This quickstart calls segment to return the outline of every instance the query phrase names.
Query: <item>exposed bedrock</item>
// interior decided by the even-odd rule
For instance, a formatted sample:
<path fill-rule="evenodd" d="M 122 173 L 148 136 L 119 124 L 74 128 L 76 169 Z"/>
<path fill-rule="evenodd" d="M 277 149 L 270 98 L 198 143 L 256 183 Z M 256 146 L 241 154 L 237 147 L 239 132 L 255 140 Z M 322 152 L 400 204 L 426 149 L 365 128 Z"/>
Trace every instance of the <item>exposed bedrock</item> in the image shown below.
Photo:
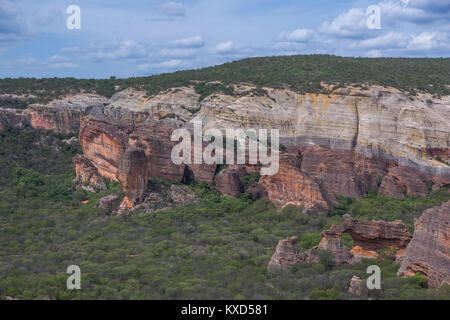
<path fill-rule="evenodd" d="M 314 212 L 329 208 L 317 182 L 306 173 L 302 172 L 295 163 L 295 156 L 293 159 L 290 157 L 285 155 L 280 158 L 280 167 L 278 173 L 274 175 L 261 177 L 259 184 L 264 187 L 267 192 L 269 200 L 270 200 L 276 204 L 283 206 L 291 205 L 296 206 L 303 206 L 307 211 Z"/>
<path fill-rule="evenodd" d="M 400 221 L 388 222 L 380 220 L 376 221 L 375 220 L 369 221 L 353 219 L 347 219 L 339 226 L 333 226 L 329 229 L 322 232 L 322 239 L 317 248 L 323 250 L 329 250 L 334 254 L 336 265 L 349 264 L 361 261 L 364 258 L 376 258 L 381 250 L 387 248 L 395 248 L 397 253 L 406 247 L 411 239 L 411 235 L 405 225 Z M 350 249 L 345 248 L 341 242 L 341 238 L 344 233 L 348 233 L 354 241 L 354 246 Z"/>
<path fill-rule="evenodd" d="M 340 194 L 359 199 L 370 190 L 399 198 L 409 195 L 423 196 L 433 189 L 448 185 L 450 180 L 450 167 L 438 160 L 447 161 L 450 153 L 450 97 L 434 98 L 425 94 L 412 97 L 395 89 L 372 86 L 366 90 L 350 87 L 333 90 L 328 94 L 301 94 L 288 90 L 265 88 L 266 93 L 259 95 L 250 94 L 252 86 L 236 85 L 233 96 L 217 92 L 199 102 L 199 96 L 192 87 L 173 88 L 148 98 L 146 92 L 130 89 L 117 93 L 110 99 L 90 94 L 80 94 L 53 101 L 46 105 L 32 104 L 21 116 L 5 111 L 0 111 L 0 130 L 7 123 L 17 124 L 27 121 L 34 127 L 65 133 L 79 131 L 79 140 L 85 155 L 105 178 L 118 181 L 118 170 L 126 149 L 137 143 L 145 151 L 148 175 L 177 182 L 184 181 L 189 173 L 198 182 L 212 183 L 218 179 L 221 193 L 237 196 L 239 185 L 236 179 L 225 175 L 227 171 L 217 176 L 215 165 L 175 165 L 171 160 L 171 151 L 176 142 L 170 141 L 171 133 L 177 128 L 190 126 L 189 121 L 195 117 L 203 121 L 203 129 L 216 128 L 222 130 L 228 128 L 280 129 L 281 142 L 289 151 L 281 161 L 278 175 L 263 177 L 258 188 L 277 204 L 302 206 L 312 211 L 316 208 L 329 208 L 337 203 L 336 196 Z M 223 181 L 228 180 L 232 184 L 225 187 Z"/>
<path fill-rule="evenodd" d="M 281 240 L 278 243 L 275 252 L 272 257 L 269 263 L 269 267 L 275 265 L 287 268 L 297 265 L 307 263 L 309 262 L 308 252 L 303 251 L 299 246 L 297 237 L 294 236 L 289 238 Z"/>
<path fill-rule="evenodd" d="M 147 164 L 147 158 L 143 149 L 136 146 L 130 146 L 125 152 L 120 163 L 117 176 L 124 189 L 125 196 L 121 204 L 121 208 L 132 208 L 139 202 L 144 200 L 149 180 L 149 174 Z"/>
<path fill-rule="evenodd" d="M 450 200 L 440 206 L 426 210 L 419 219 L 415 219 L 415 231 L 412 240 L 407 247 L 398 274 L 402 276 L 411 276 L 416 273 L 420 273 L 426 276 L 429 284 L 434 287 L 438 287 L 444 284 L 450 284 Z"/>
<path fill-rule="evenodd" d="M 381 220 L 377 221 L 368 221 L 352 219 L 347 219 L 339 226 L 333 226 L 322 232 L 322 239 L 319 245 L 309 250 L 304 251 L 298 246 L 298 242 L 296 237 L 280 240 L 273 255 L 269 265 L 279 265 L 285 267 L 306 263 L 318 262 L 318 250 L 326 250 L 331 252 L 337 265 L 353 264 L 359 262 L 364 258 L 376 258 L 381 250 L 387 248 L 392 248 L 402 253 L 411 239 L 411 235 L 406 227 L 401 221 L 387 222 Z M 350 249 L 345 248 L 342 243 L 341 238 L 344 233 L 349 233 L 354 241 L 354 246 Z"/>
<path fill-rule="evenodd" d="M 89 117 L 82 121 L 79 131 L 79 141 L 83 151 L 84 156 L 92 162 L 98 170 L 102 176 L 114 181 L 118 181 L 118 177 L 117 177 L 119 166 L 128 143 L 128 136 L 126 131 L 120 129 L 117 125 L 101 120 L 93 119 Z"/>
<path fill-rule="evenodd" d="M 31 104 L 26 111 L 32 127 L 37 128 L 54 131 L 60 133 L 74 133 L 79 130 L 81 117 L 85 115 L 93 108 L 102 108 L 109 100 L 101 96 L 90 94 L 79 94 L 65 98 L 56 100 L 55 100 L 46 105 L 40 104 Z"/>
<path fill-rule="evenodd" d="M 76 177 L 73 182 L 74 183 L 81 185 L 87 184 L 88 186 L 97 188 L 102 189 L 106 189 L 106 184 L 103 178 L 100 174 L 98 170 L 93 164 L 90 160 L 81 155 L 76 155 L 73 159 L 73 164 L 74 162 L 76 173 Z"/>
<path fill-rule="evenodd" d="M 0 108 L 0 131 L 4 130 L 9 127 L 14 128 L 20 129 L 25 127 L 26 125 L 30 125 L 29 117 L 22 111 L 21 110 L 9 109 L 4 109 Z"/>

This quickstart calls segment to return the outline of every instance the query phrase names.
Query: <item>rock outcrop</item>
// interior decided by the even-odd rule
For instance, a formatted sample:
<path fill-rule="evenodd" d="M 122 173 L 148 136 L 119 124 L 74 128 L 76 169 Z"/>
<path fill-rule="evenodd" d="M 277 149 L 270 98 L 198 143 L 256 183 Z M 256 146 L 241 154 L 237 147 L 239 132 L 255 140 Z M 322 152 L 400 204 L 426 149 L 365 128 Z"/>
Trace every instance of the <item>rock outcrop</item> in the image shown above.
<path fill-rule="evenodd" d="M 329 229 L 322 232 L 322 239 L 317 248 L 321 250 L 327 250 L 332 252 L 335 258 L 335 262 L 339 265 L 356 263 L 360 261 L 364 258 L 376 258 L 381 250 L 387 248 L 394 248 L 398 251 L 405 249 L 411 239 L 411 235 L 405 225 L 400 221 L 388 222 L 380 220 L 375 220 L 369 221 L 353 219 L 347 219 L 339 226 L 333 226 Z M 354 246 L 350 250 L 344 247 L 342 243 L 341 238 L 344 233 L 348 233 L 354 241 Z"/>
<path fill-rule="evenodd" d="M 316 246 L 304 252 L 298 245 L 298 241 L 297 237 L 293 237 L 279 241 L 278 245 L 269 265 L 279 265 L 285 267 L 306 263 L 316 263 L 319 261 L 318 254 L 319 250 L 323 250 L 330 251 L 334 257 L 334 262 L 338 265 L 343 265 L 356 263 L 365 258 L 376 258 L 381 250 L 387 248 L 393 248 L 400 252 L 404 252 L 404 250 L 411 239 L 411 235 L 406 227 L 401 221 L 387 222 L 379 220 L 368 221 L 352 219 L 347 219 L 339 226 L 332 225 L 329 229 L 322 232 L 322 239 L 318 246 Z M 341 238 L 344 233 L 349 233 L 354 241 L 354 246 L 350 249 L 346 248 L 342 243 Z"/>
<path fill-rule="evenodd" d="M 123 188 L 125 195 L 120 208 L 133 208 L 138 203 L 144 200 L 148 185 L 149 175 L 147 164 L 147 158 L 144 150 L 135 146 L 132 146 L 126 150 L 122 158 L 118 171 L 117 177 Z"/>
<path fill-rule="evenodd" d="M 294 236 L 289 238 L 281 240 L 278 243 L 274 254 L 269 262 L 269 266 L 276 265 L 283 267 L 288 268 L 292 266 L 302 264 L 307 262 L 307 256 L 305 252 L 299 247 L 298 242 L 298 238 Z"/>
<path fill-rule="evenodd" d="M 79 94 L 67 98 L 55 100 L 46 105 L 40 104 L 31 104 L 26 111 L 30 119 L 31 126 L 35 128 L 39 128 L 47 130 L 51 130 L 60 133 L 76 133 L 80 126 L 80 119 L 83 116 L 93 108 L 101 108 L 108 103 L 108 99 L 99 95 L 87 94 Z"/>
<path fill-rule="evenodd" d="M 104 197 L 99 200 L 98 207 L 105 209 L 106 208 L 110 205 L 119 200 L 119 199 L 118 195 L 114 193 L 114 194 L 109 195 Z"/>
<path fill-rule="evenodd" d="M 4 130 L 8 127 L 14 128 L 21 129 L 30 124 L 29 119 L 25 113 L 21 110 L 11 109 L 4 109 L 0 108 L 0 131 Z"/>
<path fill-rule="evenodd" d="M 424 212 L 420 218 L 415 220 L 415 231 L 412 240 L 407 247 L 398 274 L 402 276 L 411 276 L 416 273 L 420 273 L 426 276 L 429 285 L 433 287 L 438 287 L 444 284 L 450 284 L 450 200 L 440 206 L 426 210 Z"/>
<path fill-rule="evenodd" d="M 337 203 L 336 196 L 341 194 L 358 199 L 371 190 L 399 198 L 409 195 L 423 196 L 433 189 L 448 185 L 450 180 L 450 167 L 434 158 L 439 157 L 445 161 L 450 156 L 450 97 L 445 96 L 438 99 L 424 93 L 413 97 L 395 89 L 371 86 L 367 89 L 350 87 L 330 90 L 328 94 L 301 94 L 285 89 L 264 88 L 264 94 L 251 94 L 254 87 L 247 85 L 235 85 L 233 96 L 217 92 L 200 101 L 193 87 L 173 88 L 150 97 L 143 91 L 128 89 L 116 94 L 110 99 L 91 94 L 79 94 L 52 101 L 47 104 L 32 104 L 23 112 L 0 110 L 0 130 L 10 124 L 19 125 L 29 123 L 34 127 L 65 133 L 79 131 L 79 140 L 84 154 L 105 178 L 118 181 L 118 170 L 126 149 L 138 142 L 146 154 L 149 175 L 176 182 L 185 181 L 189 173 L 198 182 L 212 183 L 217 180 L 234 182 L 229 186 L 219 183 L 221 192 L 235 196 L 240 187 L 235 178 L 224 177 L 226 172 L 216 175 L 216 165 L 174 165 L 170 157 L 175 142 L 170 141 L 171 134 L 176 128 L 189 127 L 193 118 L 203 121 L 203 130 L 214 128 L 221 130 L 229 128 L 276 129 L 280 130 L 280 141 L 287 150 L 277 175 L 261 178 L 260 191 L 264 189 L 270 199 L 281 206 L 290 205 L 302 206 L 311 212 L 330 208 Z"/>
<path fill-rule="evenodd" d="M 114 181 L 118 181 L 117 175 L 120 163 L 128 143 L 128 135 L 112 122 L 113 123 L 108 123 L 105 119 L 99 120 L 88 117 L 82 121 L 79 131 L 79 142 L 82 148 L 84 156 L 92 162 L 98 170 L 102 176 Z"/>
<path fill-rule="evenodd" d="M 398 198 L 403 198 L 407 195 L 424 196 L 429 193 L 427 183 L 431 184 L 430 177 L 425 176 L 427 175 L 414 168 L 399 166 L 390 169 L 387 174 L 383 177 L 380 188 L 380 193 L 381 193 L 387 196 Z"/>
<path fill-rule="evenodd" d="M 361 278 L 355 275 L 351 278 L 350 283 L 348 290 L 349 294 L 360 295 L 361 293 L 362 286 L 362 282 Z"/>
<path fill-rule="evenodd" d="M 215 180 L 216 188 L 221 194 L 226 195 L 232 197 L 239 198 L 243 191 L 243 186 L 241 180 L 246 174 L 246 170 L 244 166 L 232 165 L 222 170 L 216 175 Z"/>
<path fill-rule="evenodd" d="M 317 212 L 324 209 L 328 209 L 328 205 L 324 198 L 319 185 L 307 174 L 301 171 L 293 162 L 285 158 L 280 159 L 280 165 L 278 173 L 274 175 L 261 177 L 259 184 L 264 187 L 267 192 L 269 200 L 282 206 L 292 205 L 295 206 L 302 206 L 308 211 L 313 212 Z"/>
<path fill-rule="evenodd" d="M 97 168 L 93 165 L 91 161 L 81 155 L 76 155 L 73 159 L 74 164 L 76 172 L 76 177 L 73 182 L 80 185 L 84 185 L 86 184 L 91 187 L 102 189 L 106 189 L 106 184 L 103 178 L 100 174 Z"/>

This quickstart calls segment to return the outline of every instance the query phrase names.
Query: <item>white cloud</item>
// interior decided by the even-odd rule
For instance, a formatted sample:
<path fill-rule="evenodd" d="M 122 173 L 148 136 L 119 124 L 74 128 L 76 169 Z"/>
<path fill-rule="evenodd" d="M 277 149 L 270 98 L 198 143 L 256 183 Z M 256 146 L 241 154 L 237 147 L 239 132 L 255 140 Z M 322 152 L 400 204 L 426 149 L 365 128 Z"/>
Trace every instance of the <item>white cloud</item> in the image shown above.
<path fill-rule="evenodd" d="M 348 11 L 336 17 L 331 23 L 327 21 L 322 24 L 319 28 L 319 31 L 326 34 L 338 37 L 347 38 L 360 38 L 364 37 L 368 35 L 370 30 L 367 27 L 367 17 L 366 11 L 360 8 L 353 8 Z"/>
<path fill-rule="evenodd" d="M 204 46 L 205 44 L 201 36 L 199 35 L 196 36 L 182 39 L 181 39 L 174 41 L 173 44 L 174 46 L 182 48 L 199 48 Z"/>
<path fill-rule="evenodd" d="M 134 40 L 116 40 L 111 43 L 107 48 L 105 45 L 100 45 L 92 52 L 87 56 L 95 60 L 102 59 L 113 59 L 111 60 L 120 59 L 137 59 L 144 58 L 148 55 L 148 51 L 147 46 L 142 43 L 138 42 Z"/>
<path fill-rule="evenodd" d="M 32 35 L 24 20 L 20 9 L 15 2 L 8 0 L 0 0 L 0 42 L 4 45 L 13 43 L 21 41 Z"/>
<path fill-rule="evenodd" d="M 313 30 L 309 29 L 297 29 L 291 32 L 283 32 L 279 35 L 277 39 L 278 41 L 287 42 L 309 42 L 314 34 Z"/>
<path fill-rule="evenodd" d="M 237 49 L 232 40 L 227 42 L 224 42 L 217 45 L 213 51 L 216 53 L 221 54 L 231 54 L 236 53 Z"/>
<path fill-rule="evenodd" d="M 423 32 L 416 36 L 412 35 L 411 39 L 407 47 L 408 50 L 417 51 L 423 51 L 435 49 L 441 47 L 448 46 L 449 40 L 446 34 L 431 32 Z"/>
<path fill-rule="evenodd" d="M 380 5 L 382 16 L 382 23 L 394 24 L 400 21 L 407 21 L 419 23 L 423 23 L 432 21 L 435 15 L 430 14 L 419 8 L 413 7 L 411 5 L 411 1 L 407 4 L 401 1 L 396 1 L 389 0 L 378 3 L 379 7 Z"/>
<path fill-rule="evenodd" d="M 139 65 L 138 68 L 141 72 L 148 72 L 153 70 L 158 71 L 163 70 L 167 70 L 167 69 L 171 70 L 185 66 L 187 65 L 184 61 L 177 59 L 170 59 L 172 60 L 168 60 L 157 63 L 147 63 Z"/>
<path fill-rule="evenodd" d="M 401 33 L 395 32 L 389 32 L 388 34 L 382 35 L 377 37 L 364 40 L 357 43 L 353 43 L 350 47 L 355 48 L 359 47 L 367 49 L 373 49 L 396 48 L 403 48 L 407 46 L 408 42 L 408 36 Z"/>

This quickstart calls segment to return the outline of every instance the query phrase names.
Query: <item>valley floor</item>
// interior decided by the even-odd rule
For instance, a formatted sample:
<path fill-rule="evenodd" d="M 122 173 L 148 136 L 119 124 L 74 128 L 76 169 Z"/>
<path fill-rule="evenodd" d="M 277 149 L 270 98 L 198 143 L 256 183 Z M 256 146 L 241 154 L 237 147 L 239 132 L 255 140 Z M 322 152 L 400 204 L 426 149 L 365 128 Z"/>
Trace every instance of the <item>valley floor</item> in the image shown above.
<path fill-rule="evenodd" d="M 335 266 L 331 259 L 322 259 L 320 263 L 312 265 L 306 264 L 286 270 L 268 269 L 267 266 L 279 239 L 297 235 L 301 248 L 308 249 L 318 244 L 321 231 L 343 221 L 343 213 L 362 219 L 402 220 L 412 232 L 414 218 L 420 216 L 424 210 L 450 200 L 450 192 L 446 189 L 438 190 L 423 198 L 410 197 L 400 200 L 369 193 L 363 200 L 341 199 L 341 204 L 328 215 L 312 217 L 293 207 L 277 209 L 268 201 L 222 197 L 206 185 L 190 186 L 201 197 L 198 202 L 181 207 L 145 213 L 137 211 L 131 215 L 112 216 L 114 203 L 108 208 L 97 208 L 98 201 L 106 195 L 121 192 L 119 185 L 108 182 L 108 189 L 94 193 L 76 189 L 72 182 L 75 175 L 71 159 L 80 150 L 63 142 L 68 137 L 45 132 L 27 130 L 19 131 L 10 130 L 0 133 L 0 300 L 7 296 L 22 299 L 358 299 L 450 299 L 450 287 L 444 286 L 437 291 L 427 288 L 426 278 L 420 276 L 401 278 L 396 275 L 399 265 L 394 263 L 394 257 L 387 251 L 376 260 L 365 260 L 361 263 L 349 266 Z M 382 273 L 382 289 L 373 291 L 363 289 L 359 297 L 348 293 L 349 281 L 355 274 L 365 281 L 367 267 L 374 264 L 380 265 Z M 66 267 L 77 264 L 81 270 L 81 290 L 66 291 Z"/>

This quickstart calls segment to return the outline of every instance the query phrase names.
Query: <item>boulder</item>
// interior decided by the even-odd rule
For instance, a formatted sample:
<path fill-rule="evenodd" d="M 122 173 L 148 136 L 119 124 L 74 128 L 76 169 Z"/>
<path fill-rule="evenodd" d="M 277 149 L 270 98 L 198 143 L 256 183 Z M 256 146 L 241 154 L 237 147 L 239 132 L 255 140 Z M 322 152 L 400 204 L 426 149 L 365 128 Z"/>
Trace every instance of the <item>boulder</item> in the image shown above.
<path fill-rule="evenodd" d="M 215 178 L 215 186 L 218 191 L 223 195 L 225 195 L 236 198 L 239 198 L 243 191 L 243 186 L 241 180 L 246 174 L 246 170 L 244 166 L 232 165 L 226 168 L 225 168 L 218 173 Z"/>
<path fill-rule="evenodd" d="M 108 207 L 108 206 L 112 204 L 118 200 L 120 200 L 119 199 L 118 195 L 114 193 L 114 194 L 109 195 L 104 197 L 99 200 L 98 207 L 103 208 L 103 209 Z"/>
<path fill-rule="evenodd" d="M 361 278 L 355 275 L 351 278 L 348 291 L 350 294 L 359 295 L 361 294 L 362 285 L 362 281 Z"/>
<path fill-rule="evenodd" d="M 281 240 L 278 243 L 274 254 L 269 262 L 269 266 L 277 265 L 283 267 L 288 268 L 292 266 L 301 264 L 306 263 L 307 257 L 298 244 L 298 238 L 294 236 L 289 238 Z"/>

